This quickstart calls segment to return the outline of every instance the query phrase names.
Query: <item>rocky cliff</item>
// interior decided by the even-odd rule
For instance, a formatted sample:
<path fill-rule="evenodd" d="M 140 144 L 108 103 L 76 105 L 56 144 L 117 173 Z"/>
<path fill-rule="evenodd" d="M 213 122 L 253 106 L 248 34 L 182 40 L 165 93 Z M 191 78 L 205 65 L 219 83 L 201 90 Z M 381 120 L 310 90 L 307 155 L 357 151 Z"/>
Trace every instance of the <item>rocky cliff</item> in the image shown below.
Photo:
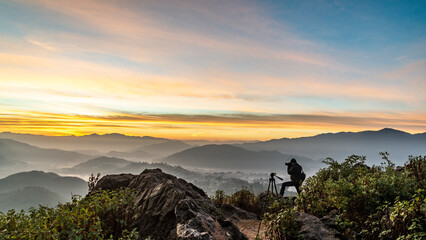
<path fill-rule="evenodd" d="M 132 228 L 137 228 L 142 240 L 149 236 L 153 239 L 216 239 L 220 240 L 233 239 L 237 240 L 242 239 L 247 239 L 231 221 L 225 220 L 203 190 L 184 180 L 162 172 L 160 169 L 147 169 L 137 176 L 131 174 L 109 175 L 101 178 L 94 189 L 112 190 L 123 187 L 133 188 L 137 193 L 136 203 L 132 207 L 132 211 L 128 211 L 127 221 L 131 223 Z"/>

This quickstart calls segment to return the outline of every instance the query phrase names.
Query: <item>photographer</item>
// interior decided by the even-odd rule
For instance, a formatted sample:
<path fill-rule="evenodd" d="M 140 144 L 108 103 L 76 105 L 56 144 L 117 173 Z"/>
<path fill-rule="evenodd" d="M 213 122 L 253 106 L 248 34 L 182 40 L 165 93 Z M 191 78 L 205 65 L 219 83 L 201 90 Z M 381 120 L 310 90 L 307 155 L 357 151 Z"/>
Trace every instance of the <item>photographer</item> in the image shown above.
<path fill-rule="evenodd" d="M 283 183 L 281 187 L 280 194 L 282 196 L 284 195 L 285 187 L 290 186 L 294 186 L 296 189 L 299 195 L 300 191 L 299 187 L 305 179 L 306 176 L 301 167 L 294 158 L 288 163 L 286 163 L 287 167 L 287 171 L 290 176 L 291 181 L 285 182 Z"/>

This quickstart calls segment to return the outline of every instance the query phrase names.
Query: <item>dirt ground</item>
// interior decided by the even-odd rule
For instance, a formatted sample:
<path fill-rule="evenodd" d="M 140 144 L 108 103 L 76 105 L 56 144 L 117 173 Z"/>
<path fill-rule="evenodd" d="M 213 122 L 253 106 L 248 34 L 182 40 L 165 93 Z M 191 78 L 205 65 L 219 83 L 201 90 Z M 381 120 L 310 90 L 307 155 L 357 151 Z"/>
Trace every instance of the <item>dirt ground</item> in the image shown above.
<path fill-rule="evenodd" d="M 255 240 L 256 238 L 258 228 L 260 220 L 241 220 L 235 224 L 237 225 L 237 226 L 240 230 L 242 232 L 247 236 L 249 240 Z M 261 227 L 259 235 L 262 236 L 265 229 L 264 225 L 261 225 Z"/>

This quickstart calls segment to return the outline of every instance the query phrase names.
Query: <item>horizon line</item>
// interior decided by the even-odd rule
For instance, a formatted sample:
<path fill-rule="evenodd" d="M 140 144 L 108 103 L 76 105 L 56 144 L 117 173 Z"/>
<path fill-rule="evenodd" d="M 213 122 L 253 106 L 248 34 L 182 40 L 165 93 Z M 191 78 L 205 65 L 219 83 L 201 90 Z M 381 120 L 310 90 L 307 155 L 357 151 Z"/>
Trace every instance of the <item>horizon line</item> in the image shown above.
<path fill-rule="evenodd" d="M 113 134 L 129 137 L 137 137 L 142 138 L 146 137 L 153 138 L 169 140 L 190 141 L 197 141 L 220 142 L 240 142 L 263 141 L 267 141 L 283 139 L 296 139 L 313 137 L 325 134 L 353 133 L 372 132 L 377 132 L 385 130 L 392 130 L 405 133 L 412 135 L 422 134 L 426 133 L 426 132 L 410 132 L 388 127 L 384 127 L 377 130 L 373 130 L 369 129 L 360 131 L 347 131 L 325 132 L 314 135 L 297 137 L 291 137 L 273 138 L 266 140 L 252 139 L 254 140 L 224 140 L 216 139 L 218 140 L 200 139 L 191 139 L 173 138 L 169 138 L 160 136 L 144 135 L 131 135 L 123 133 L 116 132 L 110 133 L 97 133 L 95 132 L 88 134 L 77 135 L 73 134 L 51 135 L 29 133 L 6 131 L 0 132 L 0 134 L 6 133 L 10 134 L 29 135 L 47 137 L 82 137 L 96 135 L 100 136 L 111 135 L 115 135 Z"/>

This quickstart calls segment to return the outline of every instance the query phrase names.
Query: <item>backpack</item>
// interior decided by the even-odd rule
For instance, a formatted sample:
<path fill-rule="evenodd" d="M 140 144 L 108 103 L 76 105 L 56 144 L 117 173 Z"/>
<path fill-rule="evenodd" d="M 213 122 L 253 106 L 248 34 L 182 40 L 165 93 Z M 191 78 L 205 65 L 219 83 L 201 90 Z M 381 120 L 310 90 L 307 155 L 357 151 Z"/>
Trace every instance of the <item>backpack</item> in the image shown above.
<path fill-rule="evenodd" d="M 307 175 L 303 172 L 301 172 L 298 177 L 298 181 L 300 184 L 305 180 L 306 176 Z"/>

